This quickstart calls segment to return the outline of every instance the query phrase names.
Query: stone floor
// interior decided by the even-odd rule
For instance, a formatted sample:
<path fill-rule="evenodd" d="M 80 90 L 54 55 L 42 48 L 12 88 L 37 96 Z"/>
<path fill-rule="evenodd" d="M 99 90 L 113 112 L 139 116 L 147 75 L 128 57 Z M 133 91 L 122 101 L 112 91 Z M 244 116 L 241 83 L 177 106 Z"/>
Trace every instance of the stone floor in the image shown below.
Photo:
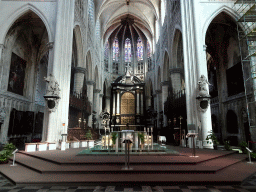
<path fill-rule="evenodd" d="M 0 192 L 256 192 L 256 173 L 247 180 L 240 186 L 209 186 L 211 185 L 206 186 L 202 185 L 203 186 L 129 186 L 125 185 L 109 186 L 101 186 L 100 184 L 97 186 L 46 186 L 48 185 L 40 186 L 32 186 L 20 187 L 13 184 L 7 179 L 4 176 L 0 175 Z"/>

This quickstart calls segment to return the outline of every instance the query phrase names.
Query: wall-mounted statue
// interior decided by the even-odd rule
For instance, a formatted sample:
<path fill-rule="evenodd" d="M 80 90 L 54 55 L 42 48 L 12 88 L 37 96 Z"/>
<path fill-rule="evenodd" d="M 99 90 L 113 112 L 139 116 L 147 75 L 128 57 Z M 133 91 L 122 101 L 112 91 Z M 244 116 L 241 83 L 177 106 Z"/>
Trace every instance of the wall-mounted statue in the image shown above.
<path fill-rule="evenodd" d="M 46 79 L 46 77 L 44 78 L 45 80 L 48 84 L 47 91 L 46 90 L 46 95 L 44 95 L 45 100 L 46 98 L 48 109 L 49 107 L 49 111 L 54 112 L 56 110 L 60 97 L 60 91 L 59 85 L 55 78 L 51 73 Z"/>
<path fill-rule="evenodd" d="M 209 85 L 209 83 L 204 75 L 201 75 L 200 79 L 199 77 L 198 86 L 199 84 L 198 89 L 199 93 L 198 91 L 198 97 L 209 97 L 210 95 L 208 93 L 207 85 Z"/>
<path fill-rule="evenodd" d="M 201 75 L 198 82 L 198 94 L 196 98 L 199 102 L 197 102 L 197 104 L 199 111 L 204 112 L 206 112 L 210 103 L 210 97 L 212 97 L 208 94 L 208 90 L 207 85 L 208 87 L 209 83 L 204 75 Z"/>

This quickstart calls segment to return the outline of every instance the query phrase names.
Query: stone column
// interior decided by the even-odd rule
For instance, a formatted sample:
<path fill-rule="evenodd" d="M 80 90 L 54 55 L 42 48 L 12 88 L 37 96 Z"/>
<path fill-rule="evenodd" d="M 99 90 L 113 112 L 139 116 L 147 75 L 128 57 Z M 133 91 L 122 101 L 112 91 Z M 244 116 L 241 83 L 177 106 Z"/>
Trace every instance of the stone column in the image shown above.
<path fill-rule="evenodd" d="M 197 85 L 198 71 L 197 73 L 198 64 L 196 60 L 196 53 L 195 34 L 194 25 L 192 0 L 181 0 L 181 5 L 182 27 L 183 48 L 184 56 L 184 68 L 185 76 L 186 96 L 186 100 L 187 120 L 188 130 L 190 130 L 192 126 L 193 127 L 198 127 L 197 118 L 198 120 L 198 113 L 196 103 L 196 95 Z M 192 47 L 195 49 L 191 50 L 191 48 Z"/>
<path fill-rule="evenodd" d="M 144 109 L 143 111 L 144 106 L 143 101 L 144 103 L 143 96 L 143 91 L 141 91 L 140 94 L 140 98 L 141 110 L 140 108 L 141 115 L 144 115 Z"/>
<path fill-rule="evenodd" d="M 157 102 L 157 108 L 158 116 L 157 120 L 158 128 L 160 128 L 160 119 L 161 105 L 161 95 L 162 91 L 160 90 L 156 90 L 156 96 L 157 100 L 156 98 Z"/>
<path fill-rule="evenodd" d="M 151 106 L 151 97 L 150 96 L 146 96 L 146 109 L 148 109 L 150 105 L 153 109 L 154 106 Z"/>
<path fill-rule="evenodd" d="M 110 98 L 112 97 L 108 96 L 105 96 L 106 102 L 105 100 L 106 107 L 106 111 L 110 112 Z"/>
<path fill-rule="evenodd" d="M 87 95 L 88 99 L 91 104 L 91 113 L 93 110 L 93 90 L 95 82 L 93 81 L 86 81 L 87 85 Z M 92 113 L 88 118 L 88 126 L 91 127 L 92 127 Z"/>
<path fill-rule="evenodd" d="M 140 113 L 140 90 L 136 90 L 136 114 L 139 115 Z"/>
<path fill-rule="evenodd" d="M 74 81 L 74 86 L 73 93 L 81 93 L 82 91 L 83 86 L 84 82 L 84 78 L 86 71 L 86 69 L 81 67 L 75 67 L 74 70 L 75 68 Z"/>
<path fill-rule="evenodd" d="M 74 22 L 74 0 L 66 1 L 58 0 L 56 26 L 54 48 L 54 52 L 53 63 L 48 63 L 48 75 L 52 74 L 56 80 L 59 84 L 60 92 L 60 98 L 58 106 L 55 112 L 46 113 L 44 117 L 45 119 L 44 124 L 43 139 L 48 142 L 58 142 L 61 138 L 61 133 L 63 133 L 63 124 L 68 125 L 69 98 L 70 88 L 71 61 L 72 53 L 73 28 Z M 66 126 L 64 132 L 68 131 Z"/>
<path fill-rule="evenodd" d="M 117 101 L 116 107 L 117 105 L 116 111 L 117 115 L 120 115 L 120 90 L 117 90 L 117 98 L 116 103 Z"/>
<path fill-rule="evenodd" d="M 167 117 L 164 112 L 164 105 L 167 100 L 168 94 L 168 90 L 169 82 L 167 81 L 163 82 L 161 82 L 162 90 L 162 98 L 163 114 L 163 124 L 164 128 L 166 126 L 168 126 Z"/>
<path fill-rule="evenodd" d="M 113 115 L 117 114 L 116 113 L 116 93 L 117 92 L 113 91 Z"/>
<path fill-rule="evenodd" d="M 208 131 L 212 130 L 210 106 L 208 108 L 204 113 L 198 111 L 198 105 L 197 107 L 198 102 L 196 99 L 198 92 L 198 80 L 201 75 L 204 75 L 208 80 L 207 68 L 206 55 L 203 51 L 203 45 L 200 38 L 196 38 L 195 26 L 194 17 L 193 0 L 181 0 L 182 29 L 184 60 L 185 79 L 186 93 L 186 98 L 187 118 L 188 130 L 190 130 L 190 126 L 196 128 L 196 132 L 202 135 L 203 145 L 208 148 L 213 146 L 208 145 L 205 139 Z M 201 126 L 202 131 L 200 132 L 199 127 Z M 191 47 L 195 48 L 191 52 Z M 201 125 L 199 124 L 201 120 Z"/>
<path fill-rule="evenodd" d="M 99 108 L 101 113 L 102 110 L 102 106 L 103 94 L 99 94 L 99 107 L 98 110 Z"/>

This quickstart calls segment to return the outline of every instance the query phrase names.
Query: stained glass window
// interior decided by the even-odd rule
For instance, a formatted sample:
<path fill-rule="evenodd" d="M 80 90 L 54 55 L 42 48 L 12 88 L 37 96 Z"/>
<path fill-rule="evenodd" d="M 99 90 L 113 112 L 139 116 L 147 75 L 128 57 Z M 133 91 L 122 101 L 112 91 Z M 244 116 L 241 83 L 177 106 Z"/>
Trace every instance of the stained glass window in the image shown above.
<path fill-rule="evenodd" d="M 117 38 L 115 38 L 113 44 L 113 59 L 114 61 L 118 61 L 119 53 L 119 43 Z"/>
<path fill-rule="evenodd" d="M 152 55 L 151 54 L 151 49 L 149 41 L 147 41 L 147 56 L 149 59 Z"/>
<path fill-rule="evenodd" d="M 137 55 L 138 61 L 143 60 L 143 44 L 140 38 L 138 38 L 137 43 Z"/>
<path fill-rule="evenodd" d="M 131 41 L 128 37 L 125 41 L 125 62 L 131 62 Z"/>

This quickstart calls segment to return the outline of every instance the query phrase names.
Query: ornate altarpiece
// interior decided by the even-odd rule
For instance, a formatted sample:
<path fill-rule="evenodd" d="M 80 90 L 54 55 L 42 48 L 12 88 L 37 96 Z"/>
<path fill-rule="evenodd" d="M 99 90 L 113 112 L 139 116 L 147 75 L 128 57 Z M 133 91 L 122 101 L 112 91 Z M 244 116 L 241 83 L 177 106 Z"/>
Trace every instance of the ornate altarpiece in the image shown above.
<path fill-rule="evenodd" d="M 128 69 L 126 75 L 118 77 L 112 84 L 111 110 L 111 127 L 115 130 L 122 130 L 126 129 L 137 130 L 143 130 L 145 124 L 144 120 L 145 110 L 145 97 L 144 88 L 145 84 L 136 76 L 132 76 L 130 71 Z M 128 123 L 128 128 L 127 126 Z"/>

